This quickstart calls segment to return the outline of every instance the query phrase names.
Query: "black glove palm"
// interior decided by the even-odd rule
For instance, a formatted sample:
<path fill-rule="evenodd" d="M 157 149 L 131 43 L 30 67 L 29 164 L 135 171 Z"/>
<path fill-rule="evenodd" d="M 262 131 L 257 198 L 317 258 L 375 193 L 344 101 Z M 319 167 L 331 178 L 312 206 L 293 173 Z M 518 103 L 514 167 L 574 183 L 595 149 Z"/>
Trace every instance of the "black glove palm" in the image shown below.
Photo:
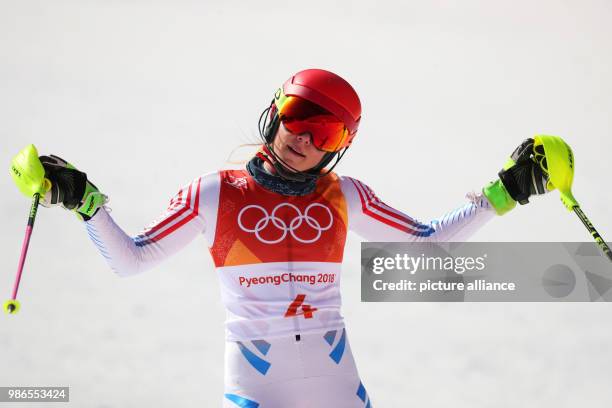
<path fill-rule="evenodd" d="M 42 205 L 48 207 L 60 205 L 69 210 L 73 210 L 84 220 L 89 220 L 108 199 L 104 194 L 100 193 L 96 186 L 87 179 L 86 173 L 80 171 L 75 168 L 69 163 L 57 156 L 53 155 L 39 157 L 45 171 L 45 177 L 51 181 L 52 186 L 41 201 Z"/>
<path fill-rule="evenodd" d="M 512 198 L 521 204 L 528 204 L 530 195 L 537 195 L 546 193 L 550 190 L 547 187 L 549 178 L 548 174 L 544 171 L 536 159 L 536 154 L 543 155 L 543 151 L 538 153 L 534 149 L 534 140 L 530 138 L 524 141 L 511 155 L 511 159 L 506 165 L 498 174 L 504 186 Z"/>
<path fill-rule="evenodd" d="M 50 206 L 61 204 L 67 209 L 71 210 L 80 205 L 84 194 L 87 180 L 86 174 L 78 170 L 69 167 L 67 162 L 55 155 L 48 156 L 40 156 L 40 160 L 45 170 L 45 177 L 51 181 L 52 187 L 42 204 Z"/>

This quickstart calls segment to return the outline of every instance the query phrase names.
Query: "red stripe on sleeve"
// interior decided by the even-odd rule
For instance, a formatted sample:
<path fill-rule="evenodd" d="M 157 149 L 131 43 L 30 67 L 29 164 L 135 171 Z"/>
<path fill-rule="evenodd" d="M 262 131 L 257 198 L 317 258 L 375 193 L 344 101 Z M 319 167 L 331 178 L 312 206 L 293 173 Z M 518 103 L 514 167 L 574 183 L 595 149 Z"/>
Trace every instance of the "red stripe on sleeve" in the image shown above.
<path fill-rule="evenodd" d="M 198 215 L 199 208 L 200 182 L 201 178 L 199 178 L 197 182 L 196 195 L 194 204 L 194 208 L 191 213 L 179 222 L 173 225 L 169 228 L 151 239 L 154 242 L 156 242 L 167 236 L 181 227 L 193 219 Z"/>
<path fill-rule="evenodd" d="M 411 218 L 399 213 L 391 207 L 386 204 L 379 199 L 368 186 L 358 181 L 356 182 L 366 191 L 368 196 L 367 205 L 380 211 L 388 215 L 415 227 L 430 228 L 426 225 L 422 225 Z"/>
<path fill-rule="evenodd" d="M 395 228 L 404 232 L 408 233 L 412 235 L 418 235 L 418 232 L 410 228 L 400 224 L 373 212 L 367 207 L 366 201 L 367 197 L 364 197 L 363 193 L 356 184 L 355 180 L 351 179 L 351 180 L 355 186 L 360 198 L 362 205 L 362 209 L 363 213 L 377 220 Z"/>
<path fill-rule="evenodd" d="M 191 194 L 192 184 L 189 185 L 187 196 L 187 200 L 183 207 L 178 211 L 154 226 L 144 232 L 144 235 L 149 236 L 158 231 L 179 217 L 184 213 L 189 210 L 189 207 L 191 199 Z M 199 189 L 199 185 L 200 179 L 198 179 L 198 191 Z"/>

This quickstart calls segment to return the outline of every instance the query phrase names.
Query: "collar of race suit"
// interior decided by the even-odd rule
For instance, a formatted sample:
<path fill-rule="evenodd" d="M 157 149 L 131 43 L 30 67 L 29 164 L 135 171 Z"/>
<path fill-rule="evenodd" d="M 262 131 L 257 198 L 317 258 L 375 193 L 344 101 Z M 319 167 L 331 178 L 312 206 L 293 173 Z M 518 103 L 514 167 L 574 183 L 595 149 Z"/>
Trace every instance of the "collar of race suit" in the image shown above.
<path fill-rule="evenodd" d="M 249 173 L 254 179 L 259 184 L 266 189 L 287 196 L 302 196 L 312 193 L 316 187 L 316 179 L 307 180 L 302 182 L 298 181 L 293 181 L 285 179 L 278 175 L 269 173 L 264 167 L 264 160 L 258 155 L 256 155 L 247 163 L 246 168 Z"/>

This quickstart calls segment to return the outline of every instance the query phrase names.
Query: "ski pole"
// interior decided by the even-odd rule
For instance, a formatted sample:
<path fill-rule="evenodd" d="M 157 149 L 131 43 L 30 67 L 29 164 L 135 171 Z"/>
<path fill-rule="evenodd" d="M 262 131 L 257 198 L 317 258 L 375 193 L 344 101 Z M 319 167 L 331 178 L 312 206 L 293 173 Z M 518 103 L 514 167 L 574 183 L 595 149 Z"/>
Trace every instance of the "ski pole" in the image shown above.
<path fill-rule="evenodd" d="M 597 243 L 601 249 L 612 262 L 612 251 L 610 248 L 598 232 L 579 206 L 574 206 L 573 211 L 575 212 L 587 229 Z"/>
<path fill-rule="evenodd" d="M 555 188 L 559 190 L 562 202 L 567 209 L 574 212 L 582 222 L 608 259 L 612 262 L 612 251 L 605 241 L 597 231 L 592 223 L 584 213 L 571 191 L 573 181 L 574 169 L 574 157 L 571 149 L 562 138 L 555 136 L 539 135 L 534 138 L 534 150 L 535 158 L 539 165 L 549 176 L 549 183 L 551 188 Z"/>
<path fill-rule="evenodd" d="M 16 314 L 20 308 L 20 304 L 16 299 L 22 274 L 24 265 L 35 220 L 39 203 L 40 193 L 34 194 L 24 238 L 17 272 L 13 288 L 11 299 L 4 303 L 4 309 L 7 314 Z"/>

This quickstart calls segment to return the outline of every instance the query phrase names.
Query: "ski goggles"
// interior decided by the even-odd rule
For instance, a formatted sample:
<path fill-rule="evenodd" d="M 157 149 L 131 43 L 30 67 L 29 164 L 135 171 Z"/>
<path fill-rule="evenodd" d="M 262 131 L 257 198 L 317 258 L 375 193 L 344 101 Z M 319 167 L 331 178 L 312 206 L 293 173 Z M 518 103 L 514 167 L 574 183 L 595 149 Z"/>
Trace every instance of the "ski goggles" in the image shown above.
<path fill-rule="evenodd" d="M 313 145 L 321 150 L 329 152 L 336 152 L 349 145 L 356 132 L 350 132 L 342 121 L 325 109 L 305 99 L 294 96 L 281 95 L 281 97 L 274 100 L 277 108 L 280 120 L 287 130 L 296 135 L 307 133 L 310 134 Z"/>

